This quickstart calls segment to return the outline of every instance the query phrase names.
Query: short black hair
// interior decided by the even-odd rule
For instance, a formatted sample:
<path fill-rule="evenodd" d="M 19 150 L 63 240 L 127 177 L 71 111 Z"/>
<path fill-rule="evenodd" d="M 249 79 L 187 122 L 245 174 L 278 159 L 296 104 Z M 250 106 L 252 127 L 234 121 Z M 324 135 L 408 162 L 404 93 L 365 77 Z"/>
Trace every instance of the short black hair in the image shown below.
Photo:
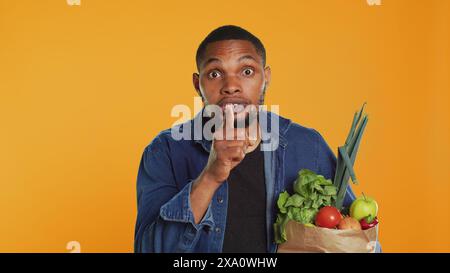
<path fill-rule="evenodd" d="M 226 25 L 215 29 L 202 41 L 197 50 L 196 57 L 196 62 L 198 71 L 199 70 L 202 59 L 206 50 L 207 45 L 214 42 L 226 40 L 245 40 L 251 42 L 254 46 L 257 52 L 261 56 L 263 63 L 264 67 L 266 63 L 266 53 L 265 48 L 261 41 L 258 38 L 248 31 L 238 26 L 232 25 Z"/>

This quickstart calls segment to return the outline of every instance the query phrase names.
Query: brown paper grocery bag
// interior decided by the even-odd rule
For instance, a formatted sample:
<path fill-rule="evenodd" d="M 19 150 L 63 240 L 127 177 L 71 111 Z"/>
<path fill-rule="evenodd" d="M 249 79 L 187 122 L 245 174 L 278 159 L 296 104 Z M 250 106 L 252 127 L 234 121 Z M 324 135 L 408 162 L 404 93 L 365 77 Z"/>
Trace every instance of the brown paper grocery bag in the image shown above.
<path fill-rule="evenodd" d="M 377 237 L 377 226 L 367 230 L 341 230 L 316 227 L 309 227 L 294 221 L 288 221 L 286 228 L 287 242 L 279 245 L 278 250 L 279 253 L 303 253 L 307 252 L 328 253 L 371 253 L 375 252 L 375 249 Z"/>

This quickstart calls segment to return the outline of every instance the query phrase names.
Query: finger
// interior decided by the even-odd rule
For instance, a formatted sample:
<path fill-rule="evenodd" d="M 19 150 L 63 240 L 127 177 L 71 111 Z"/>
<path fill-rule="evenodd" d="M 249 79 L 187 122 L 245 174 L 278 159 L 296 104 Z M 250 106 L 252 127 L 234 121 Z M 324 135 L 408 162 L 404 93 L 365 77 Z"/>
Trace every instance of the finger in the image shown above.
<path fill-rule="evenodd" d="M 243 110 L 236 114 L 236 119 L 240 119 L 245 118 L 246 114 L 249 112 L 251 104 L 250 104 L 246 106 L 245 106 Z"/>
<path fill-rule="evenodd" d="M 250 132 L 249 132 L 251 128 L 247 131 L 246 132 L 246 136 L 247 144 L 251 146 L 252 146 L 256 143 L 256 139 L 257 140 L 255 136 L 254 137 L 252 133 L 252 136 L 250 136 Z"/>
<path fill-rule="evenodd" d="M 236 151 L 237 150 L 241 149 L 241 150 L 245 151 L 246 144 L 241 141 L 220 141 L 222 142 L 217 142 L 214 144 L 214 148 L 215 152 L 221 156 L 221 158 L 229 159 Z"/>
<path fill-rule="evenodd" d="M 252 141 L 249 136 L 249 133 L 246 129 L 245 136 L 246 134 L 245 138 L 246 136 L 245 141 L 245 143 L 246 151 L 248 146 L 253 146 L 254 143 Z"/>
<path fill-rule="evenodd" d="M 245 142 L 244 145 L 243 150 L 244 154 L 247 154 L 248 146 L 249 146 L 247 142 Z"/>
<path fill-rule="evenodd" d="M 248 134 L 246 128 L 227 128 L 224 130 L 223 128 L 218 130 L 213 133 L 213 139 L 217 140 L 230 141 L 246 141 L 248 138 Z"/>
<path fill-rule="evenodd" d="M 245 147 L 246 144 L 245 141 L 241 140 L 228 140 L 230 141 L 226 141 L 226 145 L 227 149 L 229 147 Z"/>
<path fill-rule="evenodd" d="M 236 128 L 235 131 L 235 139 L 238 140 L 242 140 L 242 141 L 246 140 L 246 128 Z"/>
<path fill-rule="evenodd" d="M 234 113 L 232 105 L 228 104 L 225 107 L 225 128 L 228 129 L 230 129 L 234 129 Z M 227 130 L 227 134 L 228 132 L 228 130 Z"/>
<path fill-rule="evenodd" d="M 245 153 L 243 147 L 230 147 L 226 149 L 226 153 L 227 157 L 233 161 L 240 161 L 245 157 Z"/>
<path fill-rule="evenodd" d="M 218 129 L 214 131 L 213 135 L 213 139 L 219 141 L 225 140 L 224 139 L 224 132 L 222 128 L 221 127 L 219 128 Z"/>
<path fill-rule="evenodd" d="M 240 162 L 245 158 L 245 154 L 242 150 L 239 154 L 232 158 L 232 162 Z"/>

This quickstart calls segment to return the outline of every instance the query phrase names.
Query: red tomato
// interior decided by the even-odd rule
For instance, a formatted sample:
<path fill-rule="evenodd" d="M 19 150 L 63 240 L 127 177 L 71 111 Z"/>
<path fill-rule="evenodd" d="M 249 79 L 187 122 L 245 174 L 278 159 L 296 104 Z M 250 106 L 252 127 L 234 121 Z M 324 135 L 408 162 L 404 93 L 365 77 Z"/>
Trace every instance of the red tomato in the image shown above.
<path fill-rule="evenodd" d="M 342 218 L 342 217 L 338 209 L 332 206 L 326 206 L 322 208 L 321 208 L 317 214 L 315 220 L 315 224 L 318 226 L 326 228 L 335 228 L 339 223 Z"/>

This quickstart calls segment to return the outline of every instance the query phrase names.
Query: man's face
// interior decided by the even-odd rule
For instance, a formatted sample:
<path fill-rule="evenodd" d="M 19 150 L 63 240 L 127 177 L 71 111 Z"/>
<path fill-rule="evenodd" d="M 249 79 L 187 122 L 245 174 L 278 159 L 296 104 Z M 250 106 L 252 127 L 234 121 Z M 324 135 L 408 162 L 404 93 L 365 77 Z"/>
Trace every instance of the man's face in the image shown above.
<path fill-rule="evenodd" d="M 206 105 L 214 104 L 220 106 L 223 110 L 226 104 L 234 104 L 236 112 L 248 105 L 253 105 L 257 106 L 263 103 L 265 89 L 269 83 L 270 79 L 270 67 L 264 68 L 262 59 L 251 42 L 244 40 L 225 40 L 208 44 L 207 48 L 199 67 L 199 73 L 194 73 L 193 78 L 194 86 Z"/>

